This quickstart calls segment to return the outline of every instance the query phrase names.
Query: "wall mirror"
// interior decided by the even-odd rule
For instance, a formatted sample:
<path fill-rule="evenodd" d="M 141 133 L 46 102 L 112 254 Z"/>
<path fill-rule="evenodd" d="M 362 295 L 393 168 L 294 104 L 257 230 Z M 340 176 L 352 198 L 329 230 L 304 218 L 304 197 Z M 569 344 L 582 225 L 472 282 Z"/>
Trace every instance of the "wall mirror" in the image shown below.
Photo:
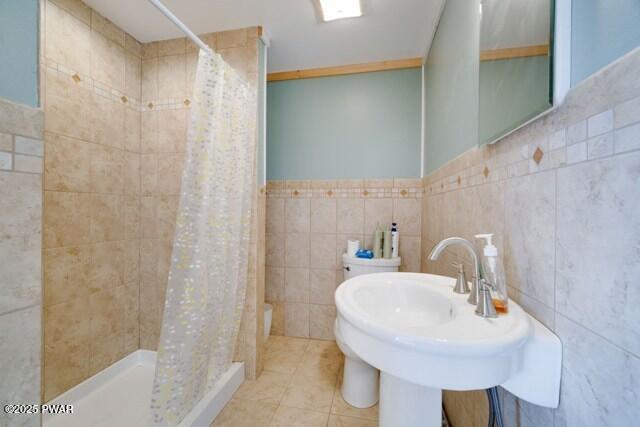
<path fill-rule="evenodd" d="M 494 142 L 553 107 L 553 44 L 554 0 L 481 0 L 480 5 L 479 109 L 479 141 L 480 145 Z"/>

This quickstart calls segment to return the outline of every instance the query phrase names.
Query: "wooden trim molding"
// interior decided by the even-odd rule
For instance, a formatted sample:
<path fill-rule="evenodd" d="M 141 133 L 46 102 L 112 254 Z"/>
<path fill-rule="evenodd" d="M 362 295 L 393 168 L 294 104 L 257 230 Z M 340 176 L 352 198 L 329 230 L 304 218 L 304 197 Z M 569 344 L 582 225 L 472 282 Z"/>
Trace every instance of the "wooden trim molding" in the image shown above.
<path fill-rule="evenodd" d="M 488 61 L 526 57 L 541 56 L 547 56 L 549 53 L 549 45 L 532 45 L 534 46 L 529 46 L 482 51 L 480 53 L 480 61 Z"/>
<path fill-rule="evenodd" d="M 341 66 L 317 68 L 312 69 L 288 71 L 267 74 L 267 81 L 278 81 L 302 79 L 353 74 L 380 71 L 411 68 L 418 68 L 422 66 L 423 58 L 410 58 L 408 59 L 396 60 L 376 62 Z"/>

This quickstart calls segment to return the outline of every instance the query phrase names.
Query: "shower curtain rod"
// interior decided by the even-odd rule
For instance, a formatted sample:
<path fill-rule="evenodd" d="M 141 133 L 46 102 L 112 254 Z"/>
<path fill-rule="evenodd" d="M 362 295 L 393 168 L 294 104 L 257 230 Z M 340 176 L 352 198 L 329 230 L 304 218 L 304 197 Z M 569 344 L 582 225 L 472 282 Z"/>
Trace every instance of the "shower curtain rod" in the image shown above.
<path fill-rule="evenodd" d="M 213 50 L 206 44 L 194 33 L 178 18 L 159 0 L 147 0 L 154 6 L 180 29 L 185 33 L 187 37 L 193 41 L 198 46 L 209 54 L 213 54 Z"/>

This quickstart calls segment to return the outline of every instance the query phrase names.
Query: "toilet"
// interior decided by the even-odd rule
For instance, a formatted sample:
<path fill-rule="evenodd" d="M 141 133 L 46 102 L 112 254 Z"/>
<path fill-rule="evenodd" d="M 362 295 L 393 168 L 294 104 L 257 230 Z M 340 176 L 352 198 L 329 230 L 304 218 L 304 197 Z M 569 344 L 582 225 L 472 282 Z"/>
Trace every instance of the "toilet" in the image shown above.
<path fill-rule="evenodd" d="M 350 405 L 357 408 L 369 408 L 378 402 L 379 370 L 368 364 L 358 357 L 356 353 L 344 342 L 336 319 L 334 326 L 334 333 L 337 344 L 345 357 L 341 393 L 344 400 Z M 400 257 L 389 259 L 364 259 L 343 254 L 344 281 L 359 275 L 398 271 L 401 261 Z"/>

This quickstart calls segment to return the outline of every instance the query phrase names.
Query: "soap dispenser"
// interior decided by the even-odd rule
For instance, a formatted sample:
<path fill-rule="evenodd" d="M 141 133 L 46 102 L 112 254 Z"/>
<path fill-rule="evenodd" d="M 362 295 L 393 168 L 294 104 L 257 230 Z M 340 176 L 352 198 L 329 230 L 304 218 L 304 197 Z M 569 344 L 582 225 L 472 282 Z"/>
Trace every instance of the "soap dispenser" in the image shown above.
<path fill-rule="evenodd" d="M 508 300 L 507 287 L 504 269 L 502 262 L 498 256 L 498 249 L 492 242 L 493 234 L 479 234 L 475 236 L 478 239 L 484 239 L 486 243 L 483 250 L 482 271 L 482 279 L 488 284 L 493 302 L 497 312 L 504 314 L 508 312 Z"/>

